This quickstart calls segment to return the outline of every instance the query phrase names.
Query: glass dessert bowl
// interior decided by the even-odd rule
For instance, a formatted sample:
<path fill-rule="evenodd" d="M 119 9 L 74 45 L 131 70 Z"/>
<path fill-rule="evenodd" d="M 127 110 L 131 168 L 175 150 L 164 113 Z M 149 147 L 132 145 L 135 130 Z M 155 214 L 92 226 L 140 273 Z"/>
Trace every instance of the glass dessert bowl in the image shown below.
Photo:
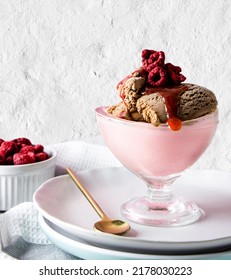
<path fill-rule="evenodd" d="M 107 107 L 100 107 L 96 109 L 97 122 L 101 134 L 106 144 L 119 161 L 129 170 L 146 182 L 148 191 L 147 195 L 142 197 L 133 198 L 121 206 L 121 211 L 124 216 L 131 221 L 142 224 L 156 226 L 179 226 L 189 224 L 198 220 L 203 216 L 203 211 L 194 203 L 175 197 L 172 191 L 171 185 L 182 173 L 186 169 L 193 165 L 196 161 L 203 153 L 209 145 L 215 133 L 218 122 L 218 110 L 199 118 L 182 122 L 182 126 L 180 130 L 176 131 L 172 131 L 167 124 L 162 124 L 156 127 L 149 123 L 131 121 L 119 118 L 107 113 Z"/>

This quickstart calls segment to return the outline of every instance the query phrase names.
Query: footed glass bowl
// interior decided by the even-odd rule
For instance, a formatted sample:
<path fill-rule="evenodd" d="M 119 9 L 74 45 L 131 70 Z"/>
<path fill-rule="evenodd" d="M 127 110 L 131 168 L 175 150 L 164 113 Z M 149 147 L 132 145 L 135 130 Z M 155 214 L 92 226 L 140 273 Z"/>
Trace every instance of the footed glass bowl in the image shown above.
<path fill-rule="evenodd" d="M 193 120 L 182 122 L 182 128 L 177 131 L 173 131 L 165 124 L 156 127 L 148 123 L 131 121 L 118 118 L 111 115 L 106 112 L 107 107 L 101 107 L 96 109 L 97 120 L 100 132 L 106 144 L 119 161 L 128 169 L 146 182 L 148 189 L 148 195 L 132 199 L 121 206 L 121 211 L 126 218 L 134 222 L 147 225 L 160 226 L 177 226 L 189 224 L 198 220 L 203 215 L 203 211 L 194 203 L 179 199 L 173 195 L 171 187 L 172 183 L 181 175 L 183 171 L 191 166 L 203 153 L 209 145 L 215 133 L 218 122 L 218 110 L 207 115 Z"/>

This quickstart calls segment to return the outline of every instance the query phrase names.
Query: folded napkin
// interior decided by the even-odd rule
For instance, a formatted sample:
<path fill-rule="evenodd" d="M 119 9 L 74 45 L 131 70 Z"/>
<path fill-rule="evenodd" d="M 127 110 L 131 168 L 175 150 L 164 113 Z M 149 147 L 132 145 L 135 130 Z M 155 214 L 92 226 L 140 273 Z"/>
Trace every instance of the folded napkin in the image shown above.
<path fill-rule="evenodd" d="M 72 256 L 68 253 L 64 252 L 49 241 L 43 233 L 40 228 L 37 218 L 38 214 L 32 202 L 26 202 L 18 205 L 12 208 L 0 217 L 0 235 L 1 245 L 2 251 L 13 257 L 13 258 L 25 260 L 36 260 L 40 259 L 45 260 L 54 260 L 58 259 L 61 260 L 76 259 L 76 257 Z"/>
<path fill-rule="evenodd" d="M 67 174 L 65 168 L 69 167 L 75 172 L 83 171 L 92 169 L 97 168 L 116 167 L 120 167 L 121 163 L 118 161 L 107 147 L 101 143 L 100 139 L 96 138 L 95 143 L 83 142 L 70 142 L 52 145 L 48 146 L 55 149 L 57 153 L 56 174 L 57 175 Z"/>
<path fill-rule="evenodd" d="M 17 259 L 32 260 L 45 259 L 54 260 L 60 260 L 77 259 L 77 258 L 63 251 L 49 241 L 41 230 L 37 218 L 38 214 L 32 202 L 25 202 L 12 208 L 0 216 L 0 246 L 1 250 L 10 256 Z M 56 176 L 58 176 L 66 173 L 66 167 L 72 168 L 76 172 L 97 168 L 121 166 L 121 163 L 115 158 L 107 147 L 99 143 L 81 142 L 75 141 L 77 142 L 68 142 L 48 146 L 54 148 L 57 152 Z"/>

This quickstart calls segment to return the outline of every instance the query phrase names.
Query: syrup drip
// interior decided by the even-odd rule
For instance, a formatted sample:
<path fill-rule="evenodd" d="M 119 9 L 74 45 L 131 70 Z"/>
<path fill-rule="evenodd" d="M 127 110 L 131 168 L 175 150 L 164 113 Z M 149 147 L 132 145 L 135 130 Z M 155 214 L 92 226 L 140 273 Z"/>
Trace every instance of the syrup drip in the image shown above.
<path fill-rule="evenodd" d="M 162 96 L 164 101 L 167 113 L 167 123 L 170 128 L 174 131 L 180 130 L 182 125 L 182 124 L 181 120 L 177 118 L 177 109 L 179 97 L 179 95 L 187 89 L 187 85 L 179 85 L 179 86 L 160 88 L 162 87 L 154 88 L 146 88 L 144 92 L 143 93 L 144 95 L 148 95 L 157 92 Z"/>

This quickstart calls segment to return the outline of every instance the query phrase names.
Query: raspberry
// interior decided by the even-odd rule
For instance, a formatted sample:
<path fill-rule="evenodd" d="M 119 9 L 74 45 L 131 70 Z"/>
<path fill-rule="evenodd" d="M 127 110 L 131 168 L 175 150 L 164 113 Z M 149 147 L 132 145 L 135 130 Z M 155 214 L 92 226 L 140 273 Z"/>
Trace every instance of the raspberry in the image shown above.
<path fill-rule="evenodd" d="M 48 155 L 46 152 L 41 152 L 36 154 L 35 153 L 36 162 L 43 161 L 47 159 L 48 159 L 49 156 Z"/>
<path fill-rule="evenodd" d="M 182 71 L 180 67 L 178 66 L 174 66 L 173 64 L 169 63 L 168 62 L 165 66 L 166 69 L 169 75 L 169 77 L 170 81 L 174 84 L 179 84 L 186 80 L 186 77 L 181 74 L 180 72 Z"/>
<path fill-rule="evenodd" d="M 148 80 L 149 84 L 155 87 L 160 86 L 166 85 L 168 82 L 168 76 L 166 70 L 162 67 L 155 67 L 150 73 L 149 71 Z"/>
<path fill-rule="evenodd" d="M 27 164 L 33 163 L 33 161 L 32 161 L 30 156 L 27 154 L 17 153 L 13 155 L 13 161 L 14 165 L 18 165 Z"/>
<path fill-rule="evenodd" d="M 4 141 L 4 140 L 0 138 L 0 146 Z"/>
<path fill-rule="evenodd" d="M 38 144 L 34 146 L 34 149 L 35 153 L 43 152 L 44 148 L 41 144 Z"/>
<path fill-rule="evenodd" d="M 148 72 L 149 72 L 154 69 L 154 68 L 159 66 L 162 67 L 164 66 L 165 55 L 163 51 L 159 51 L 149 50 L 146 49 L 142 51 L 142 65 L 144 69 Z"/>
<path fill-rule="evenodd" d="M 13 165 L 13 156 L 8 156 L 5 160 L 4 164 L 7 165 Z"/>
<path fill-rule="evenodd" d="M 27 154 L 29 152 L 33 152 L 34 154 L 35 150 L 34 146 L 30 145 L 26 146 L 28 145 L 25 145 L 20 149 L 20 153 Z"/>
<path fill-rule="evenodd" d="M 29 139 L 25 138 L 17 138 L 12 141 L 14 142 L 18 145 L 19 149 L 24 145 L 32 145 L 31 141 Z"/>
<path fill-rule="evenodd" d="M 18 152 L 18 148 L 16 144 L 12 141 L 6 141 L 2 142 L 2 143 L 0 147 L 0 155 L 2 159 L 6 159 L 7 157 L 12 155 L 16 152 Z"/>
<path fill-rule="evenodd" d="M 29 152 L 26 154 L 30 157 L 30 161 L 32 161 L 29 163 L 33 163 L 37 161 L 36 160 L 35 153 L 33 152 Z"/>
<path fill-rule="evenodd" d="M 13 140 L 15 143 L 21 144 L 32 145 L 31 141 L 27 138 L 17 138 Z"/>

